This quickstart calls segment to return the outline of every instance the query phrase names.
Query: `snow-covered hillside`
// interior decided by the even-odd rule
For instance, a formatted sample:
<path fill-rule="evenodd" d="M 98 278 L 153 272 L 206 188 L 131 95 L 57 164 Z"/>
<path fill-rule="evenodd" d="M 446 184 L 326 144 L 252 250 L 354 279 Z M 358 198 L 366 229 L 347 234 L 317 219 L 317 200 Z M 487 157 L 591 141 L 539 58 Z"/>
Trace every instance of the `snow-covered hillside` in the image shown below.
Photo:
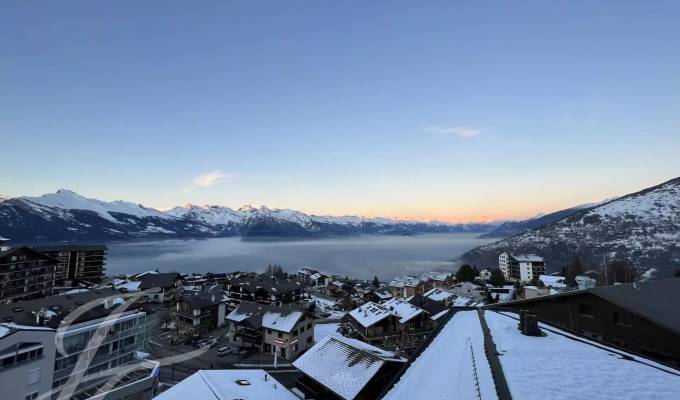
<path fill-rule="evenodd" d="M 580 211 L 560 220 L 525 232 L 501 241 L 477 248 L 463 255 L 462 259 L 485 267 L 496 265 L 498 253 L 507 250 L 520 253 L 526 252 L 543 254 L 550 270 L 559 270 L 574 255 L 579 255 L 587 260 L 594 266 L 600 266 L 603 255 L 608 259 L 630 259 L 643 271 L 654 267 L 663 275 L 668 275 L 676 268 L 680 267 L 680 177 L 657 186 L 610 201 L 597 206 Z"/>
<path fill-rule="evenodd" d="M 124 201 L 103 201 L 82 196 L 70 190 L 62 189 L 56 192 L 37 197 L 1 198 L 0 203 L 0 233 L 18 241 L 32 241 L 124 239 L 158 237 L 212 237 L 241 235 L 245 237 L 268 236 L 304 236 L 347 235 L 364 233 L 387 234 L 412 234 L 424 232 L 486 232 L 491 226 L 483 224 L 449 224 L 351 216 L 316 216 L 289 209 L 272 209 L 264 206 L 257 208 L 248 205 L 235 210 L 228 207 L 213 205 L 188 205 L 161 211 L 138 204 Z"/>

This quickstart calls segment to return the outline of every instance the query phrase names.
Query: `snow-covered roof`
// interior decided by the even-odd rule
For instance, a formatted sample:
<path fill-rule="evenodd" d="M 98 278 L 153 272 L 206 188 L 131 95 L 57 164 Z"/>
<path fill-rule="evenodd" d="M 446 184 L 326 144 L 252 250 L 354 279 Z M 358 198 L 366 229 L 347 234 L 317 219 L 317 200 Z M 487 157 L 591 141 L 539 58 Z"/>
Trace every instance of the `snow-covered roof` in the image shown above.
<path fill-rule="evenodd" d="M 314 326 L 314 339 L 317 343 L 329 336 L 335 337 L 338 336 L 342 336 L 342 334 L 338 331 L 340 327 L 340 323 L 316 323 Z"/>
<path fill-rule="evenodd" d="M 511 254 L 512 258 L 519 262 L 544 262 L 544 260 L 542 257 L 535 254 Z"/>
<path fill-rule="evenodd" d="M 142 283 L 139 281 L 130 281 L 123 283 L 113 286 L 117 289 L 124 289 L 128 291 L 128 292 L 132 292 L 139 291 L 139 287 Z"/>
<path fill-rule="evenodd" d="M 364 327 L 369 327 L 389 316 L 395 315 L 382 306 L 373 302 L 368 302 L 353 310 L 348 314 L 351 316 Z"/>
<path fill-rule="evenodd" d="M 453 296 L 453 294 L 443 289 L 438 288 L 434 288 L 430 290 L 423 294 L 423 296 L 435 301 L 444 301 L 449 298 Z"/>
<path fill-rule="evenodd" d="M 448 279 L 453 275 L 452 273 L 444 272 L 424 272 L 421 277 L 421 280 L 426 281 L 431 280 L 440 281 L 444 281 Z"/>
<path fill-rule="evenodd" d="M 541 275 L 539 275 L 539 279 L 543 282 L 545 286 L 550 286 L 558 288 L 564 288 L 567 286 L 566 283 L 566 278 L 561 276 Z"/>
<path fill-rule="evenodd" d="M 425 350 L 416 358 L 383 399 L 387 400 L 420 399 L 478 399 L 497 399 L 495 387 L 484 349 L 484 339 L 477 311 L 459 311 L 451 318 Z M 479 382 L 479 395 L 476 390 L 476 382 Z"/>
<path fill-rule="evenodd" d="M 389 287 L 416 287 L 421 282 L 420 279 L 414 276 L 402 276 L 400 277 L 396 277 L 390 282 Z"/>
<path fill-rule="evenodd" d="M 426 311 L 406 301 L 399 299 L 394 298 L 389 300 L 382 304 L 382 306 L 399 317 L 400 321 L 399 322 L 403 324 Z"/>
<path fill-rule="evenodd" d="M 243 307 L 237 307 L 229 313 L 226 317 L 227 320 L 236 322 L 240 322 L 244 320 L 253 315 L 257 314 L 257 311 L 247 310 Z"/>
<path fill-rule="evenodd" d="M 261 326 L 265 328 L 285 332 L 291 332 L 297 323 L 304 314 L 304 312 L 298 309 L 263 305 L 254 303 L 242 302 L 239 306 L 230 312 L 226 317 L 227 320 L 237 322 L 243 321 L 251 317 L 256 317 L 261 318 Z"/>
<path fill-rule="evenodd" d="M 354 399 L 366 385 L 379 371 L 386 362 L 397 362 L 402 363 L 406 360 L 394 354 L 358 340 L 342 337 L 334 337 L 328 336 L 316 344 L 296 360 L 292 364 L 306 375 L 318 382 L 343 399 Z"/>
<path fill-rule="evenodd" d="M 567 332 L 540 323 L 544 336 L 536 337 L 522 335 L 517 328 L 517 321 L 512 313 L 499 313 L 487 311 L 485 317 L 500 356 L 500 361 L 513 398 L 527 400 L 551 399 L 558 400 L 589 398 L 601 400 L 644 399 L 652 398 L 665 399 L 677 398 L 680 388 L 680 372 L 643 358 L 582 339 L 577 340 Z"/>
<path fill-rule="evenodd" d="M 231 400 L 235 399 L 250 400 L 269 400 L 273 399 L 294 400 L 299 398 L 265 371 L 260 369 L 247 370 L 243 369 L 234 369 L 232 370 L 200 370 L 154 398 L 156 400 L 182 400 L 189 399 L 212 400 Z"/>
<path fill-rule="evenodd" d="M 262 325 L 264 328 L 287 332 L 291 332 L 298 321 L 303 315 L 302 311 L 280 312 L 266 311 L 262 317 Z"/>

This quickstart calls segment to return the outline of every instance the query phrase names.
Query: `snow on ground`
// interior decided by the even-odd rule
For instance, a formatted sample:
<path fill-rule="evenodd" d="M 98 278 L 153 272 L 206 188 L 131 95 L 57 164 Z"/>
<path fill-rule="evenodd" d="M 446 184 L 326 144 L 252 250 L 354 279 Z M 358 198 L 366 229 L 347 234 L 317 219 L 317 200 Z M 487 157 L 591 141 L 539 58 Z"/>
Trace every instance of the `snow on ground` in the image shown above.
<path fill-rule="evenodd" d="M 676 399 L 680 390 L 680 376 L 678 372 L 643 359 L 629 360 L 622 357 L 623 352 L 616 350 L 608 350 L 574 340 L 556 333 L 543 329 L 546 336 L 540 337 L 523 336 L 517 329 L 517 320 L 503 314 L 492 312 L 485 312 L 486 320 L 500 355 L 500 360 L 513 398 L 527 400 L 595 399 L 602 400 Z"/>
<path fill-rule="evenodd" d="M 497 399 L 496 391 L 484 350 L 484 340 L 477 311 L 459 311 L 448 321 L 446 325 L 423 352 L 412 363 L 396 384 L 383 399 L 387 400 L 420 399 L 479 399 L 476 388 L 473 361 L 474 356 L 481 398 L 486 400 Z"/>
<path fill-rule="evenodd" d="M 340 323 L 318 323 L 314 325 L 314 341 L 318 343 L 326 337 L 331 336 L 333 337 L 342 336 L 338 331 L 340 327 Z"/>

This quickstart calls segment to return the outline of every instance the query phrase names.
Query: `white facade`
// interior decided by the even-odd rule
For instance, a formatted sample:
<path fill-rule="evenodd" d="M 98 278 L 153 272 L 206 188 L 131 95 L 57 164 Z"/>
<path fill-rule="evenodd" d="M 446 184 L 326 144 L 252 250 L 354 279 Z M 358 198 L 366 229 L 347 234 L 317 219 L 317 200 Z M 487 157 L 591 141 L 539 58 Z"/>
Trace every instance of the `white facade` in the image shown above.
<path fill-rule="evenodd" d="M 11 400 L 23 400 L 29 398 L 37 398 L 48 393 L 52 390 L 55 353 L 55 333 L 53 329 L 26 327 L 19 327 L 12 324 L 0 325 L 0 387 L 2 391 L 1 399 Z"/>

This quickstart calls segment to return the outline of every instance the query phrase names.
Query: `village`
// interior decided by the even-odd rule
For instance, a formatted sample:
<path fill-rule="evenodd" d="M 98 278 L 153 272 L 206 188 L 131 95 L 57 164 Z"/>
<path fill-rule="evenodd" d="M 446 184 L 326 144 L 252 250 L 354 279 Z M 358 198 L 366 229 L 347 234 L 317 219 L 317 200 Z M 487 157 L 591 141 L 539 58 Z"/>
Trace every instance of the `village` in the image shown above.
<path fill-rule="evenodd" d="M 33 377 L 31 398 L 182 399 L 197 394 L 200 398 L 402 399 L 428 393 L 424 398 L 573 398 L 586 389 L 594 392 L 597 398 L 639 398 L 653 388 L 674 393 L 680 389 L 680 319 L 671 307 L 680 292 L 680 278 L 601 285 L 594 273 L 571 266 L 560 274 L 547 274 L 544 260 L 539 255 L 499 254 L 497 267 L 482 269 L 463 264 L 456 272 L 427 272 L 417 276 L 401 276 L 385 282 L 330 275 L 310 266 L 291 273 L 274 264 L 262 272 L 220 272 L 185 274 L 152 270 L 129 275 L 106 276 L 106 246 L 10 247 L 5 239 L 0 250 L 0 349 L 14 349 L 1 355 L 0 381 L 5 382 L 25 374 Z M 577 364 L 581 374 L 598 378 L 585 383 L 567 375 Z M 602 389 L 615 380 L 624 397 Z M 555 365 L 555 357 L 572 361 Z"/>

